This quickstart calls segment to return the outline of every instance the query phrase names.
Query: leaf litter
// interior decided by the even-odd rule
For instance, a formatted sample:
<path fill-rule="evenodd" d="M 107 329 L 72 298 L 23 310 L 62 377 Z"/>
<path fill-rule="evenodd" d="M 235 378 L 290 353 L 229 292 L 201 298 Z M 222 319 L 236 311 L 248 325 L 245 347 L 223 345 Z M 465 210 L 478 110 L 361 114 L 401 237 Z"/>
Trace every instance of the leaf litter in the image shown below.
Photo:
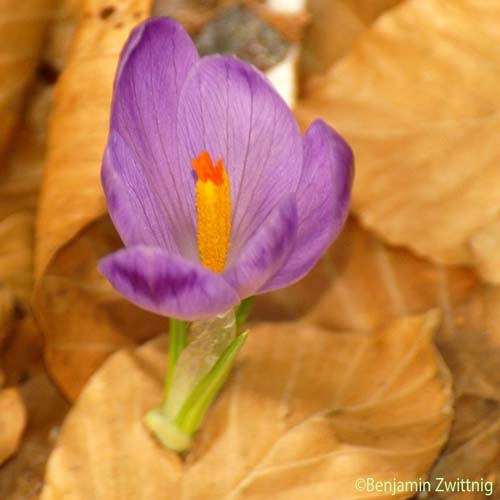
<path fill-rule="evenodd" d="M 354 332 L 330 332 L 305 323 L 261 324 L 252 331 L 235 371 L 210 413 L 185 461 L 161 448 L 141 424 L 141 417 L 160 401 L 166 354 L 165 337 L 155 340 L 135 350 L 123 350 L 112 356 L 93 376 L 70 412 L 48 465 L 42 500 L 62 499 L 69 494 L 75 499 L 136 499 L 142 495 L 151 498 L 171 496 L 188 499 L 272 498 L 305 499 L 330 499 L 333 490 L 339 498 L 350 498 L 355 492 L 355 478 L 367 475 L 386 480 L 396 473 L 402 478 L 412 479 L 426 473 L 446 441 L 451 421 L 451 379 L 433 344 L 433 333 L 440 319 L 436 311 L 424 315 L 401 318 L 377 333 L 370 335 Z"/>
<path fill-rule="evenodd" d="M 496 138 L 500 129 L 498 52 L 500 12 L 494 2 L 479 0 L 407 0 L 379 17 L 371 27 L 360 35 L 350 52 L 327 72 L 314 88 L 310 88 L 297 110 L 305 125 L 318 116 L 323 117 L 345 135 L 355 151 L 357 166 L 352 208 L 364 224 L 390 243 L 403 246 L 438 263 L 475 265 L 484 279 L 500 284 L 500 273 L 497 256 L 500 206 L 500 152 Z"/>
<path fill-rule="evenodd" d="M 333 339 L 348 338 L 355 344 L 352 330 L 357 331 L 356 342 L 364 343 L 370 337 L 378 338 L 381 334 L 367 334 L 373 330 L 388 329 L 396 317 L 425 311 L 439 305 L 443 314 L 442 326 L 438 333 L 438 343 L 454 377 L 456 414 L 449 443 L 430 476 L 440 475 L 452 478 L 458 474 L 472 478 L 479 477 L 498 478 L 499 448 L 498 382 L 495 377 L 500 336 L 498 324 L 500 294 L 495 286 L 482 285 L 469 269 L 430 264 L 402 249 L 388 246 L 370 233 L 354 230 L 351 222 L 343 239 L 344 243 L 339 242 L 304 282 L 281 294 L 274 294 L 266 300 L 259 299 L 254 318 L 295 319 L 307 313 L 307 320 L 336 331 L 330 334 Z M 48 363 L 65 393 L 75 397 L 89 376 L 109 353 L 125 343 L 127 335 L 134 337 L 133 330 L 140 330 L 135 340 L 142 340 L 163 329 L 161 323 L 131 309 L 118 299 L 94 273 L 94 264 L 101 250 L 120 245 L 107 219 L 100 217 L 104 210 L 97 182 L 98 155 L 82 158 L 79 154 L 73 159 L 81 164 L 80 170 L 88 170 L 89 192 L 83 193 L 79 203 L 88 213 L 84 214 L 58 209 L 57 216 L 65 215 L 61 224 L 53 220 L 57 211 L 51 212 L 52 203 L 60 207 L 67 207 L 69 190 L 64 177 L 64 162 L 71 158 L 71 148 L 75 146 L 83 147 L 76 134 L 75 140 L 58 138 L 55 131 L 64 131 L 72 124 L 66 110 L 71 98 L 81 99 L 94 91 L 78 81 L 78 67 L 84 54 L 88 55 L 84 43 L 100 39 L 102 34 L 109 32 L 108 47 L 115 61 L 119 50 L 119 39 L 127 34 L 119 26 L 123 14 L 126 26 L 135 4 L 132 0 L 119 8 L 106 21 L 99 18 L 105 2 L 87 1 L 82 2 L 60 1 L 56 28 L 49 37 L 51 67 L 57 73 L 64 67 L 67 42 L 73 34 L 76 11 L 80 17 L 79 35 L 73 45 L 70 61 L 72 77 L 66 76 L 67 82 L 62 84 L 59 93 L 59 118 L 52 132 L 52 152 L 50 172 L 44 183 L 50 187 L 46 189 L 45 214 L 39 218 L 39 238 L 43 239 L 37 259 L 41 270 L 47 265 L 47 274 L 40 272 L 45 293 L 42 302 L 37 302 L 40 321 L 55 341 L 51 345 L 59 355 L 66 350 L 70 355 L 48 356 Z M 254 385 L 240 374 L 253 373 L 252 368 L 245 368 L 245 363 L 251 367 L 260 362 L 254 348 L 242 360 L 230 383 L 212 411 L 194 449 L 182 465 L 177 458 L 164 453 L 157 448 L 148 435 L 144 435 L 139 423 L 141 408 L 137 409 L 138 417 L 134 423 L 126 423 L 137 435 L 138 442 L 148 450 L 144 457 L 155 457 L 162 475 L 161 484 L 152 469 L 144 470 L 141 477 L 148 477 L 152 494 L 158 487 L 162 497 L 172 481 L 183 485 L 186 497 L 212 493 L 212 488 L 222 480 L 230 495 L 230 487 L 236 488 L 236 494 L 253 498 L 279 496 L 280 492 L 272 489 L 284 484 L 297 494 L 297 498 L 309 498 L 303 495 L 315 493 L 315 486 L 321 494 L 325 485 L 321 483 L 322 474 L 338 465 L 326 458 L 316 462 L 308 453 L 328 454 L 333 450 L 343 450 L 337 457 L 345 457 L 345 444 L 355 448 L 363 448 L 373 435 L 363 427 L 365 416 L 358 418 L 364 408 L 353 405 L 354 411 L 328 414 L 326 422 L 321 420 L 303 428 L 299 427 L 300 432 L 280 441 L 276 454 L 272 453 L 257 466 L 249 445 L 262 430 L 262 442 L 269 438 L 268 431 L 257 422 L 248 422 L 248 429 L 236 432 L 234 420 L 242 409 L 248 408 L 258 415 L 254 407 L 263 407 L 268 414 L 281 416 L 275 419 L 280 425 L 278 433 L 294 419 L 295 412 L 305 412 L 300 401 L 292 409 L 279 406 L 280 412 L 272 401 L 278 394 L 284 401 L 296 401 L 288 393 L 293 395 L 298 373 L 288 377 L 284 387 L 265 390 L 256 378 Z M 3 363 L 8 384 L 22 383 L 24 366 L 36 367 L 29 380 L 15 389 L 17 396 L 10 399 L 20 401 L 19 393 L 26 399 L 29 421 L 24 440 L 17 456 L 6 463 L 0 471 L 0 497 L 8 499 L 37 498 L 42 485 L 44 462 L 53 444 L 55 430 L 67 407 L 41 370 L 39 364 L 39 333 L 29 316 L 22 319 L 9 317 L 4 335 L 6 339 Z M 350 69 L 337 69 L 350 65 L 344 61 L 336 62 L 342 51 L 350 52 L 346 60 L 359 58 L 363 48 L 377 50 L 379 31 L 401 42 L 401 27 L 394 20 L 402 21 L 418 12 L 439 12 L 438 16 L 429 15 L 429 20 L 436 19 L 452 27 L 448 16 L 464 21 L 464 11 L 472 15 L 463 26 L 468 29 L 485 16 L 489 16 L 488 1 L 461 1 L 452 4 L 449 0 L 440 4 L 424 0 L 418 6 L 416 1 L 406 0 L 401 7 L 387 11 L 361 39 L 357 38 L 364 28 L 356 22 L 352 34 L 347 37 L 346 45 L 333 55 L 326 51 L 322 64 L 337 63 L 324 82 L 311 81 L 307 92 L 319 92 L 314 89 L 323 88 L 327 94 L 322 106 L 332 117 L 334 112 L 342 116 L 343 108 L 332 111 L 330 98 L 331 74 L 349 75 Z M 34 158 L 32 170 L 11 169 L 9 176 L 27 187 L 16 189 L 16 182 L 11 183 L 14 198 L 25 190 L 23 215 L 16 209 L 8 215 L 3 214 L 0 219 L 5 226 L 0 245 L 10 244 L 9 249 L 17 248 L 9 241 L 11 234 L 21 251 L 16 257 L 20 269 L 28 269 L 32 261 L 31 252 L 26 250 L 30 244 L 29 214 L 34 210 L 33 195 L 38 190 L 39 166 L 43 151 L 28 147 L 26 151 L 26 161 L 21 159 L 19 164 L 29 165 L 29 154 Z M 462 262 L 475 265 L 484 278 L 498 283 L 498 267 L 496 256 L 498 222 L 494 218 L 482 227 L 458 251 L 456 247 L 452 253 L 458 259 L 440 255 L 441 249 L 434 255 L 433 247 L 429 252 L 435 261 Z M 150 343 L 132 355 L 134 368 L 138 363 L 145 374 L 137 376 L 149 389 L 140 397 L 149 400 L 142 405 L 146 407 L 157 392 L 164 369 L 164 352 Z M 15 304 L 26 302 L 31 284 L 30 272 L 12 273 L 7 265 L 2 265 L 0 271 L 7 274 L 9 283 L 7 307 L 11 313 L 16 310 Z M 389 136 L 383 147 L 366 140 L 364 124 L 353 132 L 362 148 L 382 153 L 379 157 L 389 165 L 397 165 L 397 155 L 408 150 L 397 150 L 398 138 Z M 56 472 L 44 495 L 56 494 L 50 489 L 55 485 L 67 487 L 66 479 L 58 477 L 58 461 L 61 454 L 72 460 L 71 450 L 82 442 L 72 436 L 72 431 L 65 431 L 51 461 L 51 469 Z M 346 1 L 336 3 L 345 7 L 368 26 L 392 2 L 366 4 Z M 33 106 L 27 119 L 32 120 L 39 138 L 43 140 L 45 133 L 45 115 L 50 107 L 51 89 L 41 88 L 37 106 Z M 264 374 L 272 362 L 287 363 L 276 352 L 277 347 L 259 333 L 254 343 L 270 351 L 259 364 Z M 88 115 L 96 114 L 96 125 L 88 126 L 96 131 L 105 120 L 107 100 L 98 88 L 89 102 L 95 102 L 96 108 Z M 487 100 L 479 101 L 474 93 L 466 94 L 464 112 L 483 111 L 478 103 L 487 105 Z M 87 333 L 91 332 L 96 338 L 87 344 L 75 327 L 75 320 L 89 313 L 90 320 L 81 326 Z M 322 367 L 321 372 L 336 374 L 335 366 L 342 361 L 321 361 L 316 353 L 316 365 Z M 309 334 L 297 331 L 319 328 L 298 323 L 286 327 L 299 337 L 308 339 Z M 53 402 L 54 413 L 37 420 L 42 401 Z M 484 30 L 474 46 L 480 51 L 487 50 L 480 40 L 496 36 L 495 31 Z M 482 114 L 473 125 L 482 132 L 494 126 L 494 121 L 483 120 Z M 267 337 L 272 338 L 275 328 L 278 332 L 284 325 L 256 326 L 257 331 L 267 331 Z M 72 412 L 83 416 L 82 405 L 87 391 L 93 390 L 93 379 Z M 293 344 L 289 349 L 296 358 L 302 359 L 306 355 Z M 102 70 L 109 84 L 113 72 L 96 63 L 96 70 Z M 421 37 L 426 44 L 436 33 L 423 29 Z M 125 488 L 122 492 L 128 492 L 126 482 L 120 486 L 118 479 L 108 478 L 111 486 Z M 467 166 L 466 147 L 456 152 L 461 162 Z M 389 406 L 390 413 L 380 420 L 386 425 L 392 419 L 392 412 L 400 409 Z M 444 210 L 451 224 L 460 220 L 454 212 Z M 121 463 L 116 460 L 105 463 L 103 473 Z M 392 243 L 396 241 L 374 225 L 376 232 Z M 418 134 L 411 137 L 418 146 L 427 144 Z M 280 347 L 286 346 L 289 339 L 279 332 Z M 74 327 L 65 338 L 63 325 L 67 322 Z M 439 451 L 436 440 L 428 451 L 436 456 Z M 411 149 L 400 164 L 405 164 L 408 158 L 418 157 Z M 320 396 L 323 386 L 310 395 L 313 401 Z M 86 365 L 81 373 L 73 370 L 81 361 Z M 2 206 L 3 196 L 0 200 L 0 210 L 10 210 L 8 201 Z M 89 349 L 98 353 L 86 364 Z M 234 486 L 238 473 L 244 476 L 239 486 Z M 102 369 L 104 371 L 120 355 L 116 354 Z M 356 210 L 361 216 L 363 224 L 367 224 L 362 208 Z M 144 320 L 150 323 L 150 329 L 146 332 L 142 329 Z M 89 152 L 98 151 L 91 142 L 87 142 Z M 236 405 L 227 401 L 235 397 L 242 404 Z M 22 154 L 25 140 L 20 138 L 18 142 Z M 416 472 L 412 470 L 402 472 L 401 478 Z M 70 427 L 74 417 L 70 416 L 64 428 Z M 481 90 L 491 91 L 486 80 Z M 321 345 L 326 334 L 323 330 L 319 335 Z M 424 473 L 429 470 L 431 461 L 428 457 Z M 98 399 L 104 397 L 105 390 L 101 387 Z M 358 174 L 364 168 L 365 160 L 358 167 Z M 367 44 L 363 37 L 373 41 L 373 47 Z M 393 438 L 395 447 L 399 438 L 396 432 Z M 89 205 L 81 202 L 88 194 Z M 318 443 L 318 451 L 311 447 L 311 443 Z M 146 483 L 142 482 L 143 491 L 148 492 Z M 115 6 L 114 2 L 106 2 L 106 7 Z M 14 217 L 13 222 L 3 222 L 9 217 Z M 405 138 L 405 146 L 414 144 Z M 197 484 L 191 492 L 191 480 Z M 426 103 L 429 96 L 425 95 L 421 102 Z M 76 476 L 69 476 L 68 482 L 74 481 Z M 462 88 L 458 85 L 454 92 L 459 93 Z M 413 217 L 412 222 L 418 223 L 418 217 Z M 389 156 L 389 146 L 395 152 Z M 232 422 L 232 427 L 227 428 L 227 422 Z M 26 387 L 35 387 L 30 393 Z M 322 47 L 316 46 L 315 50 L 321 51 Z M 79 193 L 73 189 L 71 196 Z M 333 383 L 328 380 L 323 387 Z M 415 249 L 419 254 L 428 253 Z M 111 447 L 110 457 L 115 456 Z M 220 471 L 216 478 L 213 471 Z M 425 28 L 417 23 L 417 29 Z M 444 134 L 453 140 L 455 136 Z M 367 177 L 369 185 L 373 178 Z M 436 69 L 436 78 L 441 76 Z M 399 215 L 397 210 L 390 215 Z M 406 241 L 397 241 L 407 246 Z M 100 370 L 94 379 L 101 376 Z M 409 202 L 415 203 L 410 195 Z M 98 434 L 97 442 L 103 437 Z M 87 134 L 89 140 L 95 137 Z M 444 438 L 438 442 L 444 445 Z M 354 85 L 350 92 L 357 90 Z M 453 40 L 458 40 L 455 32 Z M 22 346 L 32 346 L 26 350 Z M 366 111 L 372 113 L 367 105 Z M 75 311 L 70 309 L 75 304 Z"/>

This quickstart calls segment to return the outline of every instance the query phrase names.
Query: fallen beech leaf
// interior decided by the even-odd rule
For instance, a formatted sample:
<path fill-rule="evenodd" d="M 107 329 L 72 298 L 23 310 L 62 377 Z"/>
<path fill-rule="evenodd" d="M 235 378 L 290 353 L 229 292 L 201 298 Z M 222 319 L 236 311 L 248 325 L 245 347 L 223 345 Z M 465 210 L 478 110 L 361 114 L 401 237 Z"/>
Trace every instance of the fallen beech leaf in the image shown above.
<path fill-rule="evenodd" d="M 26 414 L 23 401 L 16 388 L 9 388 L 0 391 L 0 465 L 17 450 L 26 422 Z"/>
<path fill-rule="evenodd" d="M 367 498 L 372 495 L 356 493 L 354 479 L 368 476 L 380 479 L 415 479 L 426 474 L 447 438 L 451 417 L 449 375 L 432 343 L 432 334 L 438 322 L 437 313 L 431 312 L 425 315 L 402 318 L 378 333 L 328 332 L 312 325 L 300 323 L 258 325 L 251 333 L 230 380 L 208 415 L 192 449 L 183 464 L 178 456 L 162 449 L 142 426 L 141 417 L 161 400 L 163 374 L 166 361 L 166 338 L 160 338 L 134 351 L 124 350 L 113 355 L 91 379 L 65 421 L 58 443 L 49 461 L 41 500 L 89 500 L 184 498 L 195 499 L 277 498 L 330 500 L 334 491 L 336 498 Z"/>
<path fill-rule="evenodd" d="M 103 151 L 107 136 L 109 113 L 114 76 L 119 54 L 131 29 L 149 14 L 152 0 L 87 0 L 82 3 L 81 17 L 69 51 L 66 66 L 57 86 L 49 137 L 48 156 L 44 171 L 43 183 L 37 219 L 37 243 L 35 259 L 36 279 L 40 279 L 57 251 L 89 223 L 105 213 L 106 209 L 99 178 Z"/>
<path fill-rule="evenodd" d="M 54 0 L 26 0 L 22 2 L 15 0 L 0 0 L 0 115 L 2 119 L 0 123 L 0 155 L 2 155 L 9 141 L 14 124 L 18 120 L 26 90 L 33 78 L 41 50 L 43 37 L 51 18 Z"/>
<path fill-rule="evenodd" d="M 445 264 L 474 263 L 472 240 L 484 228 L 498 221 L 500 210 L 500 150 L 497 139 L 500 128 L 499 100 L 500 96 L 500 57 L 497 48 L 500 43 L 500 11 L 494 2 L 475 0 L 408 0 L 380 17 L 371 28 L 362 34 L 352 51 L 326 75 L 323 82 L 306 97 L 298 112 L 304 124 L 320 114 L 343 133 L 354 148 L 357 164 L 356 182 L 354 186 L 353 207 L 363 223 L 392 243 L 409 247 L 419 254 Z"/>
<path fill-rule="evenodd" d="M 310 19 L 301 48 L 301 68 L 306 87 L 310 77 L 324 72 L 350 50 L 358 35 L 370 26 L 382 13 L 398 4 L 403 0 L 311 0 L 307 3 L 310 14 Z"/>
<path fill-rule="evenodd" d="M 98 221 L 98 229 L 90 228 L 86 237 L 84 228 L 103 216 L 106 211 L 100 180 L 101 161 L 108 130 L 108 122 L 113 80 L 119 54 L 131 29 L 150 13 L 151 0 L 84 0 L 79 6 L 79 22 L 67 58 L 67 63 L 57 85 L 48 144 L 48 156 L 44 171 L 36 228 L 35 274 L 36 281 L 33 308 L 46 338 L 46 356 L 48 367 L 66 394 L 73 398 L 92 372 L 112 350 L 132 341 L 126 335 L 131 332 L 135 338 L 144 339 L 144 330 L 150 331 L 151 315 L 143 314 L 124 328 L 119 327 L 133 316 L 137 317 L 137 310 L 118 298 L 97 272 L 96 265 L 98 258 L 121 245 L 109 222 L 104 230 Z M 63 41 L 71 27 L 71 16 L 77 6 L 69 0 L 65 3 L 67 23 L 61 25 Z M 62 54 L 57 32 L 53 41 L 54 49 L 50 54 Z M 132 331 L 139 326 L 140 332 Z"/>
<path fill-rule="evenodd" d="M 467 334 L 453 331 L 440 341 L 440 347 L 454 378 L 456 415 L 453 424 L 450 440 L 442 455 L 437 462 L 432 473 L 432 477 L 442 477 L 451 482 L 458 477 L 478 481 L 482 480 L 494 481 L 494 490 L 498 489 L 498 479 L 500 475 L 500 374 L 498 368 L 500 364 L 500 347 L 491 344 L 485 335 Z M 480 491 L 467 495 L 468 499 L 482 499 L 492 496 Z M 452 494 L 441 493 L 436 496 L 444 498 L 456 498 Z"/>
<path fill-rule="evenodd" d="M 422 312 L 434 307 L 440 307 L 447 310 L 451 307 L 465 302 L 475 293 L 479 293 L 480 284 L 472 271 L 462 268 L 445 268 L 417 258 L 407 251 L 385 245 L 372 234 L 361 227 L 354 218 L 350 218 L 341 235 L 308 276 L 290 288 L 257 298 L 254 317 L 268 319 L 291 319 L 307 314 L 310 320 L 324 327 L 335 329 L 350 329 L 368 331 L 378 328 L 397 316 Z"/>

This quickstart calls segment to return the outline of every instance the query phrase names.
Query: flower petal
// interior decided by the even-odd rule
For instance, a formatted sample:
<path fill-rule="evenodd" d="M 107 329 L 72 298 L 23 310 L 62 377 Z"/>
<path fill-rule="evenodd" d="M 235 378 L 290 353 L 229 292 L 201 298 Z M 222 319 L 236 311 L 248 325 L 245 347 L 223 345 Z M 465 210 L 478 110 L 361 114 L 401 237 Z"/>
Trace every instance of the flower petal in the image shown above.
<path fill-rule="evenodd" d="M 320 120 L 316 120 L 308 129 L 304 138 L 304 167 L 296 195 L 298 211 L 298 234 L 293 252 L 283 267 L 261 288 L 260 292 L 268 291 L 286 286 L 300 279 L 311 269 L 339 233 L 347 217 L 354 170 L 352 151 L 342 137 Z"/>
<path fill-rule="evenodd" d="M 151 247 L 137 246 L 118 251 L 102 259 L 99 264 L 99 269 L 108 279 L 117 291 L 138 306 L 156 313 L 186 320 L 194 320 L 211 316 L 225 311 L 239 303 L 239 298 L 235 291 L 221 276 L 210 271 L 181 257 L 170 255 L 161 249 Z"/>
<path fill-rule="evenodd" d="M 168 18 L 157 18 L 145 22 L 133 31 L 122 53 L 115 82 L 114 97 L 112 105 L 110 135 L 104 159 L 102 178 L 111 217 L 126 245 L 144 244 L 157 246 L 186 255 L 196 256 L 195 213 L 192 201 L 192 181 L 189 165 L 184 170 L 178 171 L 176 117 L 179 92 L 189 71 L 198 59 L 196 48 L 180 24 Z"/>
<path fill-rule="evenodd" d="M 302 167 L 302 142 L 298 126 L 290 110 L 282 99 L 262 75 L 254 68 L 232 57 L 212 56 L 201 59 L 186 80 L 179 99 L 178 117 L 179 157 L 180 165 L 190 165 L 191 160 L 205 150 L 215 159 L 222 158 L 230 179 L 233 214 L 232 219 L 231 247 L 228 258 L 229 265 L 235 260 L 247 241 L 288 193 L 295 191 Z"/>
<path fill-rule="evenodd" d="M 297 233 L 297 205 L 293 195 L 289 195 L 273 212 L 246 245 L 240 254 L 237 261 L 224 272 L 223 276 L 238 293 L 241 299 L 255 294 L 263 284 L 281 268 L 293 249 Z"/>

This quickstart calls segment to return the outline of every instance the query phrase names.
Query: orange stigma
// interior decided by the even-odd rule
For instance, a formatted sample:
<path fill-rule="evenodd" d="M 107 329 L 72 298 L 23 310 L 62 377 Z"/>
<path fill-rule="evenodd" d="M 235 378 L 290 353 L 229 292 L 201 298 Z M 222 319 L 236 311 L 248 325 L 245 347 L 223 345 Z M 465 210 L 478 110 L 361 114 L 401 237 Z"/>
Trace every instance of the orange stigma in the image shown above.
<path fill-rule="evenodd" d="M 208 152 L 202 151 L 198 157 L 192 160 L 192 165 L 198 176 L 199 180 L 206 182 L 209 180 L 215 184 L 220 186 L 223 182 L 223 174 L 224 170 L 223 163 L 222 159 L 219 158 L 215 166 L 213 165 L 212 160 Z"/>
<path fill-rule="evenodd" d="M 220 273 L 225 268 L 230 241 L 231 221 L 231 203 L 229 179 L 225 170 L 223 160 L 218 158 L 215 167 L 208 151 L 202 151 L 197 158 L 192 160 L 192 166 L 198 177 L 196 184 L 197 236 L 198 250 L 202 264 L 212 271 Z"/>

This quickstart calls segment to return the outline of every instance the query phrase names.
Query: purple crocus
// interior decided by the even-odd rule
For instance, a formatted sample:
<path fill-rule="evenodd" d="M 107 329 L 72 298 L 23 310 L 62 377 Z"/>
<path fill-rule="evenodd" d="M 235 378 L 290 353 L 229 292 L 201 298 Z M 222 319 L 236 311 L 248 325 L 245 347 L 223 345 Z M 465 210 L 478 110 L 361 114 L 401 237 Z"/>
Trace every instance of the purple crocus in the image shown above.
<path fill-rule="evenodd" d="M 340 231 L 347 215 L 353 172 L 353 154 L 345 141 L 321 120 L 315 121 L 302 138 L 296 121 L 285 103 L 262 74 L 255 68 L 233 57 L 211 56 L 200 58 L 191 39 L 178 23 L 168 18 L 153 18 L 139 25 L 132 33 L 122 53 L 115 81 L 109 137 L 103 161 L 102 180 L 111 217 L 126 247 L 100 260 L 100 269 L 118 292 L 140 307 L 164 315 L 186 320 L 200 319 L 228 310 L 247 297 L 290 285 L 308 272 Z"/>

